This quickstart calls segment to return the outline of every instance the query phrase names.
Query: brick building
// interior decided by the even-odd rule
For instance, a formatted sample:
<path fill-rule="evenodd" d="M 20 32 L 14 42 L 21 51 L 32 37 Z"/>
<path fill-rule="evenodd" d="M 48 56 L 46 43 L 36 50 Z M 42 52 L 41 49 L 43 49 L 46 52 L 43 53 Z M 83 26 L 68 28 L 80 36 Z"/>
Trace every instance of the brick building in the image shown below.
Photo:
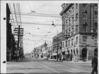
<path fill-rule="evenodd" d="M 62 49 L 66 50 L 65 51 L 66 54 L 68 50 L 68 53 L 73 55 L 73 59 L 74 58 L 78 57 L 78 59 L 83 59 L 83 57 L 88 60 L 89 59 L 91 59 L 93 55 L 94 49 L 98 48 L 97 47 L 97 34 L 98 30 L 97 32 L 98 28 L 97 30 L 98 24 L 98 18 L 97 20 L 98 16 L 97 18 L 98 14 L 98 5 L 96 4 L 76 4 L 78 3 L 70 4 L 64 4 L 66 3 L 62 4 L 62 10 L 60 14 L 62 17 L 62 31 L 64 35 L 65 39 L 62 43 L 63 45 Z"/>

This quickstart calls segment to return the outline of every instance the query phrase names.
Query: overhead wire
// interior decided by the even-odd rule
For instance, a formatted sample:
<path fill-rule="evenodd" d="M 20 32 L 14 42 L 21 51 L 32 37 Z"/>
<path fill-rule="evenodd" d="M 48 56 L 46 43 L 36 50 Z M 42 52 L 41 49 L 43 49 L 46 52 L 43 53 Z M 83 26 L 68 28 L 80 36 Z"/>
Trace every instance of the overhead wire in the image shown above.
<path fill-rule="evenodd" d="M 52 17 L 56 18 L 60 18 L 62 17 L 55 14 L 51 14 L 39 13 L 32 13 L 34 14 L 30 13 L 22 13 L 21 15 L 24 16 L 33 16 L 46 17 Z M 16 13 L 17 14 L 15 15 L 19 15 L 21 14 Z M 16 14 L 14 13 L 12 13 L 12 14 Z"/>
<path fill-rule="evenodd" d="M 19 15 L 20 19 L 20 26 L 22 22 L 21 19 L 21 13 L 20 8 L 20 4 L 18 4 Z"/>
<path fill-rule="evenodd" d="M 16 13 L 16 10 L 14 2 L 13 5 L 15 15 L 17 26 L 18 24 Z"/>
<path fill-rule="evenodd" d="M 28 24 L 39 25 L 44 25 L 48 26 L 49 25 L 50 27 L 50 24 L 41 23 L 37 23 L 29 22 L 22 22 L 22 24 Z M 60 24 L 55 24 L 58 26 L 63 26 Z M 11 23 L 15 23 L 17 22 L 13 22 Z M 18 23 L 20 23 L 19 21 Z"/>

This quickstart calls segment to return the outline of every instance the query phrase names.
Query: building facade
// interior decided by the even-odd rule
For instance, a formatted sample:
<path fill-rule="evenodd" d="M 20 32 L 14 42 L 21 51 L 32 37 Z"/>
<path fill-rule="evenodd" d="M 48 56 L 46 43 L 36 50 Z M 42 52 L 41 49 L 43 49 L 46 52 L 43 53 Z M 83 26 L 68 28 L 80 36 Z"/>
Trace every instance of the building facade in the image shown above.
<path fill-rule="evenodd" d="M 65 53 L 69 52 L 67 53 L 72 54 L 72 58 L 75 59 L 75 58 L 82 59 L 87 59 L 87 60 L 92 58 L 94 50 L 95 49 L 97 48 L 97 40 L 98 20 L 97 16 L 98 14 L 98 5 L 96 4 L 76 4 L 78 3 L 72 4 L 64 4 L 66 3 L 62 4 L 62 10 L 60 14 L 62 17 L 62 31 L 64 35 L 65 39 L 63 42 L 63 47 L 62 47 L 65 51 Z"/>
<path fill-rule="evenodd" d="M 37 58 L 47 58 L 48 52 L 47 43 L 45 41 L 45 43 L 35 48 L 34 48 L 33 52 L 33 56 Z"/>
<path fill-rule="evenodd" d="M 63 33 L 61 31 L 60 33 L 53 37 L 53 41 L 52 45 L 53 43 L 53 48 L 52 52 L 53 52 L 52 56 L 54 56 L 55 60 L 59 54 L 60 55 L 63 51 L 64 52 L 62 48 L 62 42 L 64 39 Z"/>

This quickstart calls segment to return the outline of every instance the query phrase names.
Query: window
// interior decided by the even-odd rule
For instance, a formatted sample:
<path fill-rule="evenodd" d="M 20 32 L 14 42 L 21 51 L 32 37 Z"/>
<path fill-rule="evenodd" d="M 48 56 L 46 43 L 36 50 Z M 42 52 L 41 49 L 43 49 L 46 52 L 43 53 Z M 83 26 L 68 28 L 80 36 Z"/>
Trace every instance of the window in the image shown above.
<path fill-rule="evenodd" d="M 72 30 L 74 34 L 74 25 L 72 25 Z"/>
<path fill-rule="evenodd" d="M 67 48 L 67 41 L 65 43 Z"/>
<path fill-rule="evenodd" d="M 72 40 L 72 47 L 73 45 L 73 38 Z"/>
<path fill-rule="evenodd" d="M 68 46 L 70 46 L 70 40 L 68 40 Z"/>
<path fill-rule="evenodd" d="M 70 18 L 72 18 L 72 24 L 74 24 L 74 15 Z"/>
<path fill-rule="evenodd" d="M 87 10 L 86 10 L 82 12 L 83 17 L 86 18 L 87 18 Z"/>
<path fill-rule="evenodd" d="M 64 49 L 64 42 L 62 42 L 62 46 Z"/>
<path fill-rule="evenodd" d="M 72 7 L 72 11 L 74 9 L 73 5 Z"/>
<path fill-rule="evenodd" d="M 78 25 L 76 25 L 76 33 L 78 33 Z"/>
<path fill-rule="evenodd" d="M 72 38 L 71 40 L 71 47 L 72 45 Z"/>
<path fill-rule="evenodd" d="M 84 13 L 87 14 L 87 10 L 85 10 Z"/>
<path fill-rule="evenodd" d="M 76 22 L 78 18 L 78 13 L 76 13 Z"/>
<path fill-rule="evenodd" d="M 66 25 L 67 23 L 67 18 L 66 20 Z"/>
<path fill-rule="evenodd" d="M 78 56 L 78 49 L 76 49 L 76 52 Z"/>
<path fill-rule="evenodd" d="M 85 7 L 87 4 L 81 4 Z"/>
<path fill-rule="evenodd" d="M 83 36 L 83 41 L 86 42 L 87 40 L 87 36 Z"/>
<path fill-rule="evenodd" d="M 97 4 L 95 4 L 93 5 L 97 7 Z"/>
<path fill-rule="evenodd" d="M 78 8 L 78 4 L 76 4 L 76 10 Z"/>
<path fill-rule="evenodd" d="M 76 44 L 78 44 L 78 37 L 76 37 Z"/>
<path fill-rule="evenodd" d="M 74 26 L 72 24 L 71 28 L 72 32 L 71 30 L 71 35 L 73 35 L 74 30 Z"/>
<path fill-rule="evenodd" d="M 97 15 L 97 11 L 94 11 L 94 14 Z"/>
<path fill-rule="evenodd" d="M 69 26 L 70 24 L 70 17 L 69 19 Z"/>
<path fill-rule="evenodd" d="M 72 48 L 71 50 L 71 55 L 72 53 Z"/>
<path fill-rule="evenodd" d="M 86 33 L 87 31 L 87 23 L 83 24 L 83 29 Z"/>
<path fill-rule="evenodd" d="M 74 50 L 74 56 L 75 54 L 75 48 Z"/>
<path fill-rule="evenodd" d="M 67 34 L 67 28 L 65 34 L 66 36 Z"/>
<path fill-rule="evenodd" d="M 98 29 L 97 24 L 97 23 L 94 23 L 94 32 L 97 32 L 97 27 Z"/>

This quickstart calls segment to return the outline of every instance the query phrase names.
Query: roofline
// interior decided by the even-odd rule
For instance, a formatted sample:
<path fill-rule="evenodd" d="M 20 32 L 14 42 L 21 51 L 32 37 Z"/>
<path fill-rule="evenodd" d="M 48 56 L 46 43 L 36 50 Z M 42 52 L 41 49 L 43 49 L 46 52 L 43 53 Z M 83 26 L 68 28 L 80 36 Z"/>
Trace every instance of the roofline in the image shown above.
<path fill-rule="evenodd" d="M 61 11 L 60 15 L 62 16 L 64 12 L 66 12 L 73 4 L 74 3 L 70 4 L 69 5 L 69 6 L 65 8 L 65 9 Z"/>

